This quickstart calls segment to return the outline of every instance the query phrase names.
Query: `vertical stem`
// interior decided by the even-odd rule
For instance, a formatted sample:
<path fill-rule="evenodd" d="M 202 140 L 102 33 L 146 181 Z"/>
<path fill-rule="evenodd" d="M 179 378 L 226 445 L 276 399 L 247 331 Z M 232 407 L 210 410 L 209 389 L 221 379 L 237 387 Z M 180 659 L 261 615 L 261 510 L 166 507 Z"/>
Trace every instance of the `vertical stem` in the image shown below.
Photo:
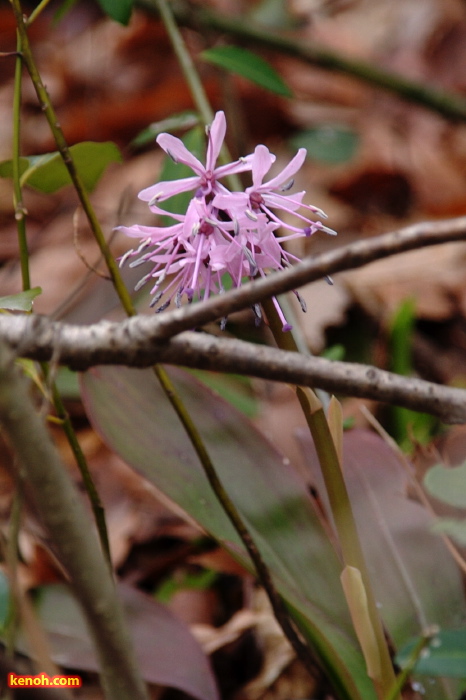
<path fill-rule="evenodd" d="M 174 50 L 184 74 L 190 90 L 192 97 L 201 116 L 206 125 L 213 120 L 213 111 L 208 100 L 201 81 L 179 30 L 170 8 L 166 0 L 155 0 L 158 9 L 172 44 Z"/>
<path fill-rule="evenodd" d="M 316 678 L 317 668 L 315 660 L 308 646 L 302 641 L 293 624 L 283 601 L 276 589 L 269 570 L 258 549 L 242 517 L 225 489 L 221 480 L 200 437 L 194 444 L 192 437 L 197 435 L 197 429 L 175 393 L 171 398 L 171 402 L 180 420 L 184 426 L 199 457 L 206 476 L 217 498 L 244 545 L 252 561 L 259 579 L 269 599 L 273 612 L 283 631 L 299 658 L 312 677 Z M 166 392 L 170 390 L 169 386 L 165 387 L 165 380 L 167 376 L 164 369 L 157 365 L 155 368 L 155 372 Z"/>
<path fill-rule="evenodd" d="M 368 611 L 377 646 L 381 671 L 380 678 L 373 680 L 378 697 L 382 700 L 394 687 L 395 677 L 389 651 L 360 542 L 349 497 L 344 480 L 339 459 L 333 438 L 321 402 L 311 389 L 296 387 L 297 396 L 299 400 L 316 448 L 340 544 L 342 556 L 345 566 L 359 569 L 367 598 Z M 272 332 L 279 348 L 290 350 L 295 343 L 289 333 L 283 333 L 280 320 L 272 302 L 268 300 L 264 305 Z"/>
<path fill-rule="evenodd" d="M 22 46 L 22 56 L 34 86 L 38 100 L 48 122 L 58 149 L 62 157 L 89 223 L 106 263 L 113 284 L 128 315 L 133 315 L 135 313 L 129 293 L 124 284 L 119 273 L 118 266 L 111 253 L 99 222 L 91 204 L 87 191 L 77 170 L 56 114 L 34 60 L 26 31 L 26 26 L 21 7 L 20 0 L 11 0 L 17 24 Z"/>
<path fill-rule="evenodd" d="M 18 56 L 16 60 L 13 105 L 13 172 L 15 216 L 17 224 L 23 292 L 30 289 L 29 256 L 26 229 L 26 211 L 22 202 L 22 191 L 20 173 L 20 146 L 21 112 L 22 61 L 23 39 L 19 27 L 17 33 L 17 48 Z M 103 509 L 85 459 L 68 415 L 64 407 L 59 393 L 54 385 L 52 385 L 53 400 L 57 413 L 62 420 L 62 425 L 80 471 L 92 505 L 103 549 L 109 563 L 111 563 L 108 538 Z M 41 3 L 36 9 L 36 13 L 47 4 L 48 0 Z M 44 375 L 48 374 L 47 366 L 43 363 L 42 368 Z"/>
<path fill-rule="evenodd" d="M 26 222 L 25 217 L 27 213 L 22 202 L 22 193 L 20 181 L 20 146 L 21 112 L 22 70 L 23 69 L 21 53 L 22 51 L 22 39 L 19 31 L 17 31 L 17 49 L 18 55 L 15 62 L 15 71 L 13 105 L 13 128 L 12 159 L 15 219 L 17 223 L 18 239 L 22 280 L 22 286 L 24 291 L 30 289 L 29 257 L 26 233 Z"/>
<path fill-rule="evenodd" d="M 52 383 L 51 389 L 52 393 L 53 401 L 57 415 L 61 420 L 62 427 L 72 451 L 81 475 L 85 489 L 90 501 L 99 536 L 101 546 L 110 570 L 113 576 L 113 570 L 104 508 L 90 472 L 88 464 L 77 437 L 70 418 L 55 383 Z M 47 374 L 47 368 L 43 365 L 43 371 Z"/>

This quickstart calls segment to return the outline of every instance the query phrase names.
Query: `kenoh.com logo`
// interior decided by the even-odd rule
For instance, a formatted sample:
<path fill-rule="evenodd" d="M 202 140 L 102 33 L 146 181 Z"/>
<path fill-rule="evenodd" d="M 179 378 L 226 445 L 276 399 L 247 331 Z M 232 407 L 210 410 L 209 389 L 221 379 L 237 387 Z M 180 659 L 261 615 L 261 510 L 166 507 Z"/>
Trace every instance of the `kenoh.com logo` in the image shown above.
<path fill-rule="evenodd" d="M 79 688 L 82 684 L 82 679 L 78 676 L 55 675 L 51 677 L 44 673 L 42 673 L 35 675 L 19 675 L 12 672 L 9 672 L 7 677 L 8 687 L 58 687 Z"/>

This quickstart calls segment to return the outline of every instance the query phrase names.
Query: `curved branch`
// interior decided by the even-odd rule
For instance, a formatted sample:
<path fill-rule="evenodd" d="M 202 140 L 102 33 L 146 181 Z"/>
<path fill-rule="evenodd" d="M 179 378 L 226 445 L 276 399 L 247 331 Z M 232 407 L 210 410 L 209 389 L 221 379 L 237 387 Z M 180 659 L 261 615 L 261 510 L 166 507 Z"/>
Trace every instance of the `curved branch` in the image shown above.
<path fill-rule="evenodd" d="M 0 316 L 0 338 L 9 343 L 20 356 L 43 360 L 55 359 L 79 371 L 100 364 L 118 364 L 142 368 L 158 363 L 163 363 L 230 373 L 239 373 L 260 378 L 312 387 L 318 387 L 325 390 L 390 403 L 433 414 L 446 423 L 466 423 L 466 391 L 442 386 L 419 379 L 404 377 L 366 365 L 331 361 L 253 344 L 229 338 L 218 338 L 201 333 L 185 332 L 174 338 L 163 341 L 149 337 L 147 321 L 153 320 L 144 316 L 134 317 L 121 323 L 100 322 L 88 327 L 68 325 L 50 321 L 44 317 Z"/>
<path fill-rule="evenodd" d="M 308 257 L 296 265 L 282 272 L 272 274 L 265 278 L 248 283 L 223 295 L 212 297 L 200 303 L 166 312 L 147 321 L 151 335 L 160 339 L 171 337 L 179 333 L 225 317 L 232 313 L 249 307 L 264 300 L 300 287 L 313 281 L 335 273 L 356 268 L 386 257 L 426 246 L 448 242 L 466 240 L 466 216 L 453 219 L 431 222 L 423 222 L 367 240 L 362 240 L 314 257 Z"/>

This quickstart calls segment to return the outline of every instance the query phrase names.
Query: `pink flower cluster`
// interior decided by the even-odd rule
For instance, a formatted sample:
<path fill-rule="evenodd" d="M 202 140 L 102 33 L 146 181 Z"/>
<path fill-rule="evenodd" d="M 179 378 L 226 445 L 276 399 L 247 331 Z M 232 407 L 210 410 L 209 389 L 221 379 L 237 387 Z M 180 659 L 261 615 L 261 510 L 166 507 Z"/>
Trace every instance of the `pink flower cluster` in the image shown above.
<path fill-rule="evenodd" d="M 153 214 L 170 216 L 174 221 L 173 225 L 158 227 L 136 225 L 118 228 L 131 237 L 141 239 L 139 246 L 128 251 L 120 260 L 120 266 L 131 257 L 130 267 L 151 263 L 151 270 L 135 285 L 138 290 L 151 279 L 154 283 L 150 292 L 153 296 L 151 307 L 164 300 L 156 312 L 164 311 L 174 297 L 176 306 L 180 306 L 184 297 L 190 302 L 195 298 L 200 300 L 224 291 L 224 275 L 228 274 L 234 286 L 240 286 L 243 280 L 266 275 L 268 271 L 280 270 L 298 260 L 283 248 L 283 243 L 297 237 L 309 236 L 320 230 L 332 234 L 336 233 L 319 222 L 312 221 L 301 210 L 324 217 L 322 210 L 302 203 L 305 192 L 291 195 L 287 194 L 294 184 L 292 178 L 304 162 L 307 150 L 301 149 L 284 169 L 276 176 L 264 181 L 275 159 L 266 146 L 258 145 L 254 153 L 221 167 L 216 164 L 225 136 L 226 122 L 224 112 L 218 112 L 207 132 L 208 141 L 205 167 L 177 138 L 165 133 L 158 135 L 157 142 L 174 161 L 188 166 L 195 172 L 192 177 L 158 183 L 139 192 L 140 200 L 147 201 Z M 159 203 L 185 191 L 193 191 L 193 196 L 185 214 L 181 215 L 167 212 L 159 207 Z M 247 171 L 252 173 L 252 185 L 240 192 L 232 192 L 220 181 L 226 176 Z M 302 222 L 302 226 L 291 225 L 280 217 L 281 212 L 293 214 L 295 220 Z M 277 300 L 273 300 L 282 321 L 284 331 L 292 329 L 283 315 Z M 287 234 L 277 238 L 275 231 L 281 226 Z M 253 309 L 260 320 L 260 310 L 257 304 Z M 304 310 L 304 303 L 296 293 Z"/>

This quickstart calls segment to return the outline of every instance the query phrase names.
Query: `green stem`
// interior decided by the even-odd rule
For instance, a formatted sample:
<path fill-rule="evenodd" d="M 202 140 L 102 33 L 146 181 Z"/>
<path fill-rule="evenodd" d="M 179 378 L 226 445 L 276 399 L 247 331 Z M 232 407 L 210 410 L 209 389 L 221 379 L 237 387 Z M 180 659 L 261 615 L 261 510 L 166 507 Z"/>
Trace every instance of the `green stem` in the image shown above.
<path fill-rule="evenodd" d="M 22 277 L 22 285 L 23 291 L 30 289 L 29 256 L 27 241 L 25 216 L 26 212 L 22 203 L 22 191 L 19 166 L 20 160 L 21 94 L 23 37 L 18 27 L 17 36 L 17 48 L 18 56 L 16 60 L 13 107 L 13 173 L 15 217 L 17 221 L 18 239 Z M 99 497 L 69 417 L 64 407 L 56 386 L 52 383 L 52 391 L 54 404 L 58 415 L 62 420 L 62 426 L 82 475 L 83 481 L 91 502 L 103 550 L 110 565 L 111 563 L 108 538 L 104 513 Z M 48 368 L 44 362 L 41 369 L 45 377 L 48 373 Z M 46 1 L 36 8 L 36 16 L 40 7 L 45 7 Z"/>
<path fill-rule="evenodd" d="M 222 483 L 203 443 L 199 436 L 198 441 L 192 443 L 199 457 L 206 476 L 217 498 L 244 545 L 254 565 L 257 575 L 267 594 L 276 618 L 298 657 L 314 679 L 318 671 L 315 659 L 306 644 L 302 642 L 293 624 L 283 601 L 276 589 L 269 570 L 258 549 L 245 523 Z M 197 430 L 177 396 L 173 394 L 171 402 L 188 435 L 193 436 L 197 434 Z M 171 384 L 165 384 L 168 378 L 164 369 L 158 365 L 155 368 L 156 374 L 166 393 L 170 391 Z"/>
<path fill-rule="evenodd" d="M 384 700 L 397 700 L 403 688 L 415 666 L 420 657 L 422 652 L 429 644 L 433 637 L 440 631 L 435 626 L 431 629 L 427 629 L 419 639 L 415 645 L 408 659 L 406 664 L 400 673 L 399 673 L 393 686 L 388 693 Z"/>
<path fill-rule="evenodd" d="M 164 0 L 154 0 L 156 4 L 172 44 L 173 49 L 178 59 L 193 100 L 205 126 L 211 123 L 214 114 L 196 68 L 175 20 L 171 6 Z M 238 175 L 232 174 L 226 178 L 233 190 L 241 190 L 241 182 Z M 224 144 L 220 153 L 219 160 L 224 163 L 230 162 L 231 158 L 227 148 Z"/>
<path fill-rule="evenodd" d="M 27 20 L 27 25 L 28 27 L 32 25 L 32 24 L 46 7 L 50 4 L 51 0 L 41 0 L 41 1 L 37 6 L 31 13 Z"/>
<path fill-rule="evenodd" d="M 204 123 L 207 124 L 212 121 L 214 114 L 207 97 L 197 71 L 190 55 L 186 48 L 184 41 L 180 33 L 171 9 L 165 0 L 154 0 L 166 29 L 188 85 L 193 99 Z"/>
<path fill-rule="evenodd" d="M 17 33 L 17 56 L 15 64 L 14 94 L 13 97 L 13 136 L 12 145 L 13 195 L 15 216 L 17 227 L 23 292 L 30 289 L 29 257 L 26 230 L 26 210 L 23 204 L 22 197 L 22 191 L 20 179 L 20 146 L 21 112 L 22 70 L 22 40 L 19 31 Z"/>
<path fill-rule="evenodd" d="M 52 382 L 51 388 L 54 406 L 69 444 L 82 477 L 84 486 L 90 501 L 99 536 L 101 546 L 110 570 L 113 573 L 109 541 L 104 509 L 99 495 L 80 444 L 78 440 L 69 415 L 63 403 L 61 396 L 54 382 Z M 48 374 L 48 367 L 43 363 L 42 368 L 46 378 Z"/>
<path fill-rule="evenodd" d="M 259 27 L 250 21 L 246 22 L 213 12 L 201 6 L 197 7 L 180 1 L 176 6 L 176 15 L 178 22 L 199 30 L 213 29 L 254 47 L 271 49 L 297 58 L 319 68 L 352 76 L 366 83 L 393 93 L 410 102 L 418 104 L 438 113 L 449 119 L 462 121 L 466 121 L 466 101 L 459 96 L 414 81 L 397 74 L 378 68 L 367 62 L 346 57 L 325 47 L 309 41 L 304 42 L 272 33 Z M 149 11 L 154 11 L 156 0 L 137 0 L 137 4 Z"/>
<path fill-rule="evenodd" d="M 22 56 L 34 86 L 38 100 L 48 122 L 58 149 L 72 181 L 84 212 L 104 258 L 113 284 L 128 315 L 135 315 L 130 295 L 123 282 L 116 262 L 112 255 L 81 178 L 77 170 L 56 114 L 34 60 L 26 30 L 26 25 L 23 15 L 20 0 L 11 0 L 17 24 L 22 46 Z"/>

